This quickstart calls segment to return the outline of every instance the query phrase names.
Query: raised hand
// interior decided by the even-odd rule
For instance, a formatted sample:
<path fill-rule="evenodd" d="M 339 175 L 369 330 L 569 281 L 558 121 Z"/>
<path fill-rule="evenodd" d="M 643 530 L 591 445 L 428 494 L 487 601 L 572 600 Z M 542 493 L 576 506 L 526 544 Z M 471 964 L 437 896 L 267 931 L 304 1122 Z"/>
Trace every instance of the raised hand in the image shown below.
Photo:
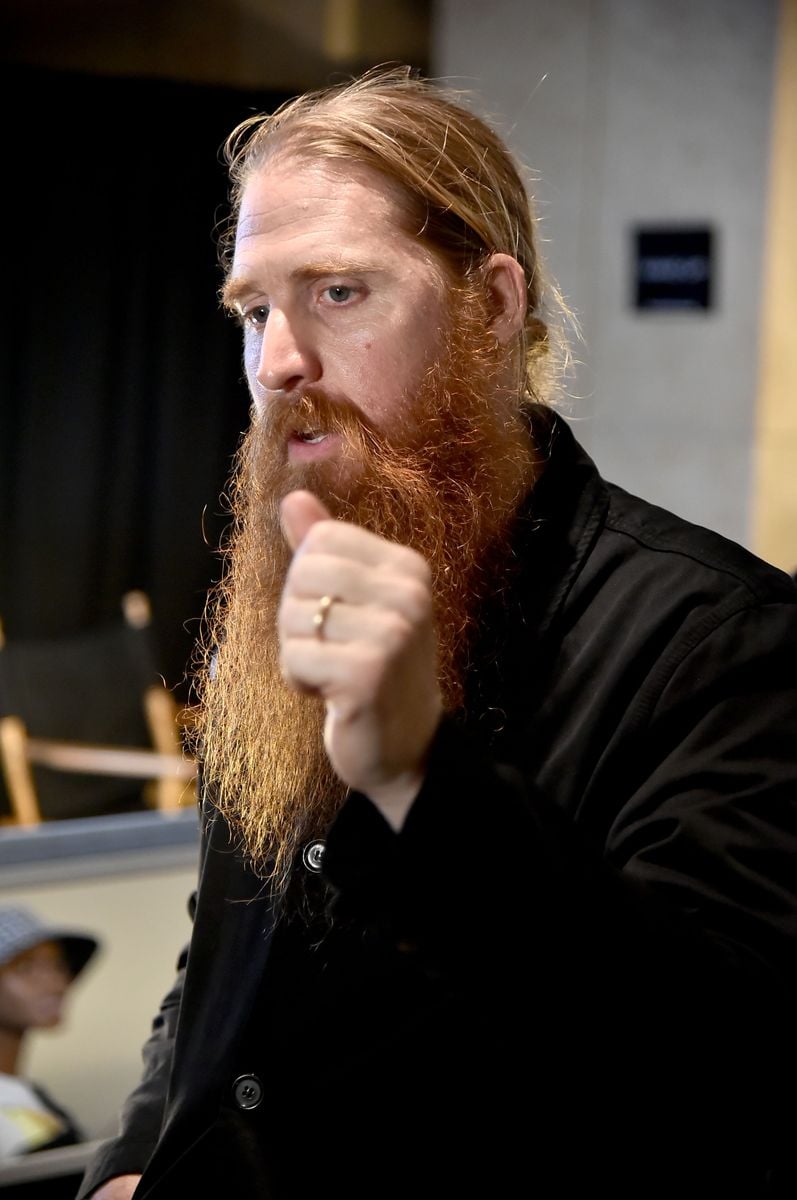
<path fill-rule="evenodd" d="M 294 555 L 286 580 L 278 620 L 283 675 L 291 686 L 318 694 L 326 701 L 325 746 L 335 771 L 347 786 L 367 794 L 394 828 L 399 830 L 423 781 L 426 757 L 443 711 L 437 676 L 430 570 L 424 559 L 407 547 L 395 545 L 357 526 L 332 519 L 320 501 L 309 492 L 299 491 L 286 495 L 281 508 L 283 530 Z"/>

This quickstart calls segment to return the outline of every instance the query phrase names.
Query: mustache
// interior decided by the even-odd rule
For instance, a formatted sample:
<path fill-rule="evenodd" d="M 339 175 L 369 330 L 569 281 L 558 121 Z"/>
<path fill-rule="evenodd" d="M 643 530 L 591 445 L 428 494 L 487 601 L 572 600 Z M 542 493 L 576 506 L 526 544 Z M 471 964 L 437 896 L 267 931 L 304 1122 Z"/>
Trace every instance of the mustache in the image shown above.
<path fill-rule="evenodd" d="M 362 411 L 345 395 L 334 395 L 322 388 L 308 388 L 297 394 L 280 394 L 256 415 L 260 436 L 273 443 L 280 444 L 292 436 L 313 433 L 328 433 L 341 435 L 358 441 L 379 439 L 376 427 Z"/>

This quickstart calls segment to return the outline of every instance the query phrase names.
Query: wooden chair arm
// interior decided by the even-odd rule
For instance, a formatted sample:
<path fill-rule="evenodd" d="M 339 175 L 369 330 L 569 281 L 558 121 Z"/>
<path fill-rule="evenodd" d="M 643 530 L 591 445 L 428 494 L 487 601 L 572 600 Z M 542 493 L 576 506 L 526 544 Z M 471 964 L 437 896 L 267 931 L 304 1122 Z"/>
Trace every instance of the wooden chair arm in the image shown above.
<path fill-rule="evenodd" d="M 142 749 L 71 743 L 34 738 L 29 738 L 26 746 L 29 762 L 58 770 L 146 779 L 154 779 L 166 776 L 175 779 L 189 781 L 196 777 L 196 765 L 194 761 L 179 754 L 170 754 Z"/>

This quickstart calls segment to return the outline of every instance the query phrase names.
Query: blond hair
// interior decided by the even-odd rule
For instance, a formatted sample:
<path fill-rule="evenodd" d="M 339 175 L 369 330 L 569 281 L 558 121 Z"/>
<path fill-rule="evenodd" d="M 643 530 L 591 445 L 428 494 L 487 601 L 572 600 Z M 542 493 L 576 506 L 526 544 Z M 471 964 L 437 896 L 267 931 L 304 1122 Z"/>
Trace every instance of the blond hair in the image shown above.
<path fill-rule="evenodd" d="M 560 384 L 569 358 L 566 326 L 573 319 L 552 279 L 546 274 L 540 258 L 533 205 L 513 156 L 497 133 L 485 121 L 458 102 L 461 94 L 416 77 L 410 67 L 377 67 L 353 81 L 297 96 L 271 113 L 254 115 L 235 127 L 223 146 L 232 185 L 232 225 L 222 239 L 222 253 L 228 256 L 243 192 L 252 174 L 277 152 L 363 164 L 398 184 L 406 204 L 407 230 L 436 253 L 456 280 L 472 279 L 493 253 L 503 252 L 517 259 L 525 273 L 528 304 L 521 349 L 521 389 L 530 401 L 550 404 Z"/>

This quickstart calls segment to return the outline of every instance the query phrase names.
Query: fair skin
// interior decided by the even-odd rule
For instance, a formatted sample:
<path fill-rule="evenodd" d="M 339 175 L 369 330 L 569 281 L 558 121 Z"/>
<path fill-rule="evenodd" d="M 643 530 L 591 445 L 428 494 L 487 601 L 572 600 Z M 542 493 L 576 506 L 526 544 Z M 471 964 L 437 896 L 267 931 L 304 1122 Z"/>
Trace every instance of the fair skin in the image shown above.
<path fill-rule="evenodd" d="M 298 395 L 315 386 L 350 400 L 383 431 L 406 414 L 407 403 L 439 348 L 445 297 L 445 275 L 430 252 L 400 227 L 395 189 L 378 174 L 364 168 L 281 155 L 253 177 L 243 195 L 232 269 L 224 298 L 240 315 L 244 330 L 244 363 L 255 410 L 261 412 L 278 397 Z M 294 553 L 278 614 L 282 672 L 291 687 L 320 694 L 326 703 L 325 746 L 336 772 L 348 786 L 366 794 L 396 831 L 400 830 L 423 781 L 425 759 L 443 713 L 437 678 L 430 573 L 426 562 L 411 549 L 390 543 L 357 526 L 333 520 L 319 500 L 307 491 L 292 491 L 281 504 L 282 529 Z M 495 339 L 508 347 L 522 330 L 527 292 L 522 267 L 507 254 L 493 254 L 484 269 L 484 282 L 493 299 Z M 340 460 L 337 437 L 321 429 L 290 436 L 284 452 L 289 461 Z M 130 1200 L 140 1175 L 112 1178 L 95 1193 L 97 1200 Z M 314 634 L 313 619 L 323 595 L 335 596 L 321 639 Z"/>
<path fill-rule="evenodd" d="M 92 1194 L 93 1200 L 130 1200 L 141 1177 L 141 1174 L 117 1176 L 109 1180 Z"/>
<path fill-rule="evenodd" d="M 315 386 L 350 399 L 379 426 L 388 426 L 397 418 L 397 399 L 413 387 L 435 354 L 443 314 L 444 280 L 429 251 L 396 228 L 396 200 L 389 186 L 362 168 L 320 161 L 310 163 L 280 156 L 250 180 L 242 200 L 231 272 L 224 293 L 225 303 L 240 314 L 244 331 L 244 360 L 255 410 L 262 411 L 278 396 L 290 396 Z M 321 431 L 306 431 L 323 437 L 321 441 L 290 441 L 285 450 L 292 461 L 333 457 L 339 450 L 334 437 Z"/>

